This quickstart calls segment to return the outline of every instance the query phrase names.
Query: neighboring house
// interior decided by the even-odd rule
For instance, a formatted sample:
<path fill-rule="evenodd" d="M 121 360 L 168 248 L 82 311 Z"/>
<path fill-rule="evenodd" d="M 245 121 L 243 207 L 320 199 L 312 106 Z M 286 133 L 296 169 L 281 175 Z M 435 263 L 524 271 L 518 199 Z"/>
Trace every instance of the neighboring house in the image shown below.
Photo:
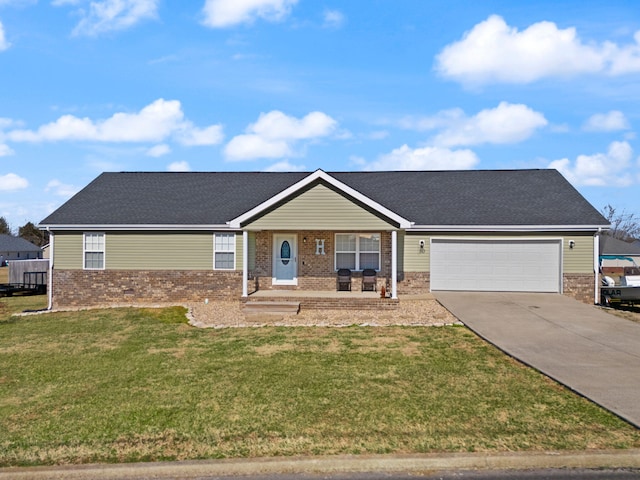
<path fill-rule="evenodd" d="M 42 252 L 41 248 L 33 244 L 22 238 L 6 234 L 0 234 L 0 264 L 3 265 L 9 261 L 16 260 L 37 259 L 42 258 Z"/>
<path fill-rule="evenodd" d="M 617 239 L 608 235 L 602 235 L 600 241 L 600 262 L 601 270 L 603 275 L 616 276 L 622 275 L 624 267 L 637 265 L 640 266 L 640 244 L 637 242 L 628 242 Z"/>
<path fill-rule="evenodd" d="M 448 290 L 524 291 L 562 293 L 592 303 L 596 300 L 597 233 L 610 225 L 556 170 L 338 172 L 316 172 L 269 173 L 265 172 L 146 172 L 104 173 L 40 223 L 51 233 L 52 279 L 52 306 L 178 302 L 246 296 L 259 289 L 336 290 L 336 269 L 349 267 L 353 272 L 353 291 L 360 291 L 361 270 L 375 268 L 379 290 L 383 285 L 394 299 L 398 294 Z"/>

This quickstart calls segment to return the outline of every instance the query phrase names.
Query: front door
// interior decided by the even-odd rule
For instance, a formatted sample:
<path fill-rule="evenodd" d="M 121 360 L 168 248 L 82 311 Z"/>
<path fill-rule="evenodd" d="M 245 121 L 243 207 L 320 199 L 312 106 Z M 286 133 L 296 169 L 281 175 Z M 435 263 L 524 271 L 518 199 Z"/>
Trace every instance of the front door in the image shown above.
<path fill-rule="evenodd" d="M 297 285 L 297 255 L 296 234 L 274 234 L 274 248 L 273 257 L 274 261 L 273 270 L 273 285 Z"/>

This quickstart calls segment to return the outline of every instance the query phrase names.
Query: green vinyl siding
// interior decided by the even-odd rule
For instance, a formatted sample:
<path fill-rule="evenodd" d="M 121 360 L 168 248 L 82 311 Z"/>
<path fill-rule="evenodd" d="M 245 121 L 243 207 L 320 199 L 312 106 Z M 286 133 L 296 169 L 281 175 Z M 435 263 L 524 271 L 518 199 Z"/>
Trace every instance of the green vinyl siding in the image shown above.
<path fill-rule="evenodd" d="M 404 235 L 403 258 L 401 262 L 405 272 L 424 272 L 429 271 L 430 260 L 429 253 L 429 235 L 420 233 L 408 233 Z M 425 244 L 425 248 L 421 250 L 419 244 L 420 240 L 424 240 Z M 399 237 L 399 241 L 401 241 L 401 237 Z"/>
<path fill-rule="evenodd" d="M 105 257 L 106 261 L 106 269 L 130 270 L 211 270 L 213 266 L 213 232 L 180 233 L 113 232 L 106 232 L 106 247 Z"/>
<path fill-rule="evenodd" d="M 591 235 L 565 235 L 563 238 L 563 273 L 593 273 L 594 269 L 594 237 Z M 574 247 L 570 248 L 569 242 L 572 240 L 575 242 Z"/>
<path fill-rule="evenodd" d="M 115 270 L 213 270 L 214 232 L 107 232 L 105 234 L 105 268 Z M 83 269 L 83 232 L 55 233 L 54 242 L 54 269 Z M 236 233 L 235 240 L 236 270 L 242 270 L 242 233 Z"/>
<path fill-rule="evenodd" d="M 392 225 L 324 185 L 319 184 L 247 225 L 248 230 L 319 230 L 344 231 L 371 230 L 387 230 Z"/>
<path fill-rule="evenodd" d="M 55 269 L 67 270 L 83 269 L 83 234 L 80 232 L 66 233 L 68 232 L 60 233 L 55 232 L 53 246 L 53 264 Z"/>
<path fill-rule="evenodd" d="M 243 269 L 243 236 L 241 232 L 237 232 L 235 236 L 235 261 L 236 271 Z"/>

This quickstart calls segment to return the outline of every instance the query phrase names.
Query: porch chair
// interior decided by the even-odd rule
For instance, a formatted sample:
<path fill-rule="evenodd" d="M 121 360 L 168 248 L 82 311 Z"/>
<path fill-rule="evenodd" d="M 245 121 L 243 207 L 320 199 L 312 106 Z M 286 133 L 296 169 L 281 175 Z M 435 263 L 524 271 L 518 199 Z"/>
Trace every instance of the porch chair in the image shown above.
<path fill-rule="evenodd" d="M 351 291 L 351 270 L 344 268 L 337 271 L 337 291 Z"/>
<path fill-rule="evenodd" d="M 373 269 L 364 269 L 362 273 L 362 291 L 369 290 L 373 291 L 377 291 L 377 286 L 376 271 Z"/>

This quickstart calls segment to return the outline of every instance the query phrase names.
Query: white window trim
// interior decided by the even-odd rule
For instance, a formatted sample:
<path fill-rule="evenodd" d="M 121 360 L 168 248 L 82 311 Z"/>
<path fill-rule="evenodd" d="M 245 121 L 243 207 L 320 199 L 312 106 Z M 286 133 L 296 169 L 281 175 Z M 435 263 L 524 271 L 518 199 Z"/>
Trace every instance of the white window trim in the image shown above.
<path fill-rule="evenodd" d="M 236 240 L 237 235 L 233 232 L 215 232 L 213 236 L 213 270 L 230 271 L 235 271 L 237 263 Z M 216 268 L 216 253 L 233 253 L 233 268 Z M 232 250 L 216 250 L 216 236 L 219 235 L 232 236 L 233 243 L 231 249 Z"/>
<path fill-rule="evenodd" d="M 359 240 L 361 235 L 378 235 L 379 239 L 378 262 L 378 268 L 374 269 L 378 273 L 381 269 L 382 257 L 381 259 L 382 251 L 382 236 L 380 232 L 371 232 L 367 233 L 361 232 L 358 233 L 354 232 L 340 232 L 334 234 L 334 268 L 336 272 L 338 270 L 337 261 L 337 253 L 351 253 L 344 251 L 338 251 L 337 246 L 337 239 L 338 235 L 356 235 L 356 248 L 355 253 L 356 267 L 353 271 L 360 271 L 364 270 L 360 266 L 360 253 L 377 253 L 372 251 L 360 251 L 360 242 Z"/>
<path fill-rule="evenodd" d="M 83 241 L 83 255 L 82 253 L 83 270 L 106 270 L 106 236 L 105 232 L 83 232 L 82 243 Z M 102 235 L 103 241 L 103 250 L 86 250 L 86 235 Z M 86 266 L 86 253 L 93 253 L 102 252 L 103 256 L 103 263 L 102 268 L 90 268 Z"/>

